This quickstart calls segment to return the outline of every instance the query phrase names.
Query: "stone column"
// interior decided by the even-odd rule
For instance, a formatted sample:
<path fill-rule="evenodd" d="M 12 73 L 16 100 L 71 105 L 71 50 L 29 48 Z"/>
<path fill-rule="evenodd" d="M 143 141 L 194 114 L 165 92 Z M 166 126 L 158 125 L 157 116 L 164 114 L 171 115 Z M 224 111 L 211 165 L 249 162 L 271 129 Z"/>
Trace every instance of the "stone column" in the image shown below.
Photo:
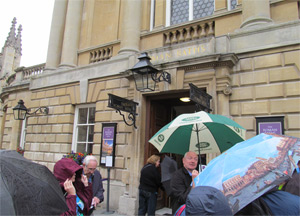
<path fill-rule="evenodd" d="M 241 28 L 249 27 L 251 26 L 265 24 L 270 23 L 273 21 L 270 17 L 270 4 L 269 0 L 243 0 L 242 3 L 242 11 L 243 23 L 241 24 Z"/>
<path fill-rule="evenodd" d="M 140 34 L 141 26 L 141 2 L 143 1 L 137 0 L 123 0 L 122 3 L 124 3 L 123 13 L 124 15 L 122 20 L 121 37 L 121 41 L 119 54 L 132 53 L 140 52 L 139 51 Z"/>
<path fill-rule="evenodd" d="M 82 16 L 83 6 L 83 0 L 69 0 L 68 3 L 67 11 L 65 28 L 63 42 L 61 61 L 61 64 L 58 66 L 64 68 L 69 68 L 76 67 L 77 63 L 77 53 L 79 45 L 80 33 Z"/>
<path fill-rule="evenodd" d="M 57 68 L 60 63 L 61 57 L 62 46 L 63 38 L 65 23 L 66 13 L 68 2 L 68 0 L 55 0 L 53 12 L 52 19 L 50 34 L 49 39 L 47 56 L 45 70 L 53 70 Z"/>

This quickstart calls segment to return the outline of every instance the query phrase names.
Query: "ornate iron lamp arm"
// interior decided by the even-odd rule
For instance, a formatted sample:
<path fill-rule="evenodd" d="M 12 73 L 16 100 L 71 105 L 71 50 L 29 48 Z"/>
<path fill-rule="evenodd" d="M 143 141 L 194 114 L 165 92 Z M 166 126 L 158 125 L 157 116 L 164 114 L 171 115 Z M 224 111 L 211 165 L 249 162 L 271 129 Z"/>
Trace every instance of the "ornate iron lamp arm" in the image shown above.
<path fill-rule="evenodd" d="M 30 115 L 34 115 L 35 114 L 39 111 L 41 112 L 39 113 L 46 114 L 46 116 L 49 112 L 49 108 L 44 106 L 42 106 L 38 108 L 34 111 L 35 112 L 29 113 L 30 109 L 29 108 L 26 114 Z"/>
<path fill-rule="evenodd" d="M 132 120 L 132 123 L 128 123 L 126 120 L 126 119 L 125 115 L 121 113 L 121 111 L 117 109 L 116 112 L 116 113 L 120 112 L 118 113 L 123 117 L 123 121 L 124 121 L 126 125 L 131 126 L 133 125 L 136 130 L 137 128 L 135 122 L 136 124 L 136 114 L 130 113 L 129 112 L 127 117 L 131 122 Z"/>
<path fill-rule="evenodd" d="M 152 79 L 156 82 L 159 82 L 164 81 L 169 83 L 170 85 L 171 83 L 171 76 L 168 72 L 162 71 L 161 72 L 159 76 L 158 73 L 154 73 L 150 74 L 152 75 Z"/>

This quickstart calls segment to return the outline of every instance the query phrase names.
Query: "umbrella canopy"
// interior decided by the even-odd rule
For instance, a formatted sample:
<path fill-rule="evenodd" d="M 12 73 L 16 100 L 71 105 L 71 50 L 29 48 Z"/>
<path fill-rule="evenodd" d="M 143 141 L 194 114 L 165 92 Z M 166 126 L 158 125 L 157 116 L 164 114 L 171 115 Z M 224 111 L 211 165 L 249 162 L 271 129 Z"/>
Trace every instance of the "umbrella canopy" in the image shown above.
<path fill-rule="evenodd" d="M 295 137 L 284 136 L 272 134 L 263 134 L 263 133 L 250 139 L 237 144 L 211 161 L 203 171 L 203 172 L 194 179 L 196 186 L 211 186 L 221 190 L 226 197 L 234 213 L 241 209 L 251 202 L 259 197 L 274 187 L 280 184 L 290 177 L 293 171 L 296 167 L 296 163 L 294 162 L 300 160 L 300 139 Z"/>
<path fill-rule="evenodd" d="M 166 155 L 165 156 L 165 157 L 160 165 L 161 165 L 161 170 L 162 176 L 161 181 L 168 196 L 171 194 L 170 181 L 174 172 L 177 170 L 177 165 L 176 161 Z"/>
<path fill-rule="evenodd" d="M 63 193 L 59 184 L 55 177 L 47 167 L 30 161 L 15 151 L 0 150 L 0 211 L 1 215 L 58 215 L 68 210 Z"/>
<path fill-rule="evenodd" d="M 241 126 L 232 120 L 224 116 L 211 114 L 202 111 L 190 114 L 184 114 L 180 115 L 157 132 L 149 141 L 152 144 L 162 153 L 172 153 L 184 155 L 187 151 L 194 151 L 199 154 L 214 153 L 221 153 L 231 147 L 235 144 L 244 140 L 246 130 Z"/>

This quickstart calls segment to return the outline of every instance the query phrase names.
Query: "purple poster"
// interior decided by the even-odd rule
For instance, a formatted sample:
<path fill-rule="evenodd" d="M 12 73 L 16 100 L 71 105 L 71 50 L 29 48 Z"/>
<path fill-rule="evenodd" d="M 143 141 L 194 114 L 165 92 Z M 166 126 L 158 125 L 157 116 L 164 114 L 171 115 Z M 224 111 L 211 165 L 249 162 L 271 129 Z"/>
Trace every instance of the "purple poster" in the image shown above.
<path fill-rule="evenodd" d="M 101 164 L 106 164 L 106 161 L 107 157 L 113 157 L 114 143 L 115 131 L 115 127 L 113 126 L 104 126 L 102 132 L 102 140 L 101 157 Z"/>
<path fill-rule="evenodd" d="M 258 123 L 259 129 L 259 133 L 272 133 L 280 135 L 282 135 L 282 131 L 281 122 L 260 122 L 262 123 Z"/>

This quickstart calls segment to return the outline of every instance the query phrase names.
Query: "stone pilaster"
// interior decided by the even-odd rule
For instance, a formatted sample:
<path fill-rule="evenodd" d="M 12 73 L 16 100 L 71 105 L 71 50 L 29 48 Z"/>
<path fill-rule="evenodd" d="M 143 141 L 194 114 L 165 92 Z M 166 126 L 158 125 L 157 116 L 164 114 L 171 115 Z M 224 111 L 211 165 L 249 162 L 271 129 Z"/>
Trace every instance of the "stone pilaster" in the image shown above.
<path fill-rule="evenodd" d="M 48 50 L 47 54 L 45 70 L 53 70 L 57 68 L 60 63 L 61 57 L 63 38 L 64 31 L 65 25 L 66 12 L 67 10 L 68 0 L 56 0 L 54 4 L 50 34 L 48 46 Z"/>
<path fill-rule="evenodd" d="M 83 0 L 69 0 L 68 3 L 65 28 L 64 34 L 62 51 L 61 62 L 59 67 L 68 68 L 75 67 L 77 64 L 77 53 L 79 45 L 80 33 L 81 24 L 83 7 Z"/>
<path fill-rule="evenodd" d="M 123 11 L 124 15 L 122 22 L 121 37 L 121 42 L 119 54 L 132 53 L 140 52 L 139 51 L 140 34 L 141 26 L 141 1 L 139 0 L 125 0 L 121 2 L 125 4 L 124 5 Z"/>
<path fill-rule="evenodd" d="M 216 72 L 217 94 L 217 112 L 216 114 L 224 115 L 225 116 L 230 117 L 229 100 L 229 96 L 231 93 L 231 85 L 230 72 L 230 68 L 227 66 L 224 66 L 216 68 Z"/>
<path fill-rule="evenodd" d="M 13 120 L 11 135 L 10 148 L 8 149 L 15 150 L 16 150 L 19 145 L 20 140 L 20 136 L 22 127 L 22 122 L 24 121 L 17 120 Z"/>
<path fill-rule="evenodd" d="M 269 0 L 243 0 L 242 3 L 242 11 L 243 23 L 241 24 L 241 28 L 243 28 L 258 25 L 270 23 L 273 21 L 270 17 L 270 4 Z"/>

